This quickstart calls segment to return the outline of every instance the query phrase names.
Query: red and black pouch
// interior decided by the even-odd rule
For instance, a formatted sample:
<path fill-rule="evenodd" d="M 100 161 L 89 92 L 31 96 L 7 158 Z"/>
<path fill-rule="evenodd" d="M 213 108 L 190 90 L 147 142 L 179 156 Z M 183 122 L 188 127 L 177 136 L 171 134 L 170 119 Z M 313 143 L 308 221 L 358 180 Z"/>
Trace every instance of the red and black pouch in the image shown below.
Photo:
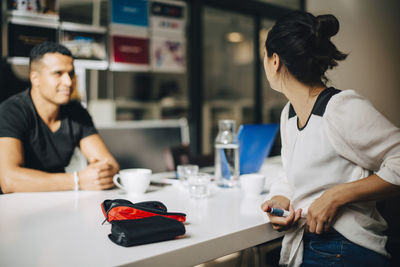
<path fill-rule="evenodd" d="M 119 245 L 127 247 L 175 239 L 175 237 L 184 235 L 186 231 L 183 223 L 176 220 L 160 216 L 153 216 L 145 218 L 132 220 L 117 220 L 111 221 L 112 226 L 111 228 L 111 232 L 108 236 L 110 240 Z"/>
<path fill-rule="evenodd" d="M 127 247 L 131 246 L 151 243 L 174 239 L 175 237 L 184 235 L 186 231 L 183 223 L 186 219 L 185 213 L 168 213 L 166 207 L 163 203 L 156 201 L 150 201 L 135 203 L 122 199 L 116 199 L 114 200 L 106 200 L 101 204 L 102 210 L 106 218 L 112 225 L 111 232 L 108 236 L 110 240 L 119 245 Z"/>
<path fill-rule="evenodd" d="M 119 220 L 140 219 L 155 216 L 160 216 L 170 218 L 182 222 L 186 222 L 186 214 L 182 213 L 171 212 L 167 212 L 167 208 L 162 202 L 156 201 L 148 201 L 136 203 L 133 203 L 128 200 L 122 199 L 115 199 L 113 200 L 105 200 L 101 205 L 102 210 L 105 217 L 106 221 L 110 222 L 115 220 Z"/>

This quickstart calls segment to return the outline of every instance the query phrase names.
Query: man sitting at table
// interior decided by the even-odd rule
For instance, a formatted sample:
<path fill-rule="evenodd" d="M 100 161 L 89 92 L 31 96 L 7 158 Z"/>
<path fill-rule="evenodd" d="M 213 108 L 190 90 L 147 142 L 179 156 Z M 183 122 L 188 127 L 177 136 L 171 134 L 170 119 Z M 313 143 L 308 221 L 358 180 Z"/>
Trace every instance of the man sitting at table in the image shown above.
<path fill-rule="evenodd" d="M 65 47 L 57 43 L 47 42 L 36 46 L 31 50 L 29 70 L 30 74 L 31 88 L 9 98 L 0 105 L 0 188 L 4 193 L 19 192 L 70 190 L 101 190 L 110 188 L 114 186 L 112 179 L 114 174 L 118 172 L 119 166 L 98 134 L 90 116 L 80 103 L 75 101 L 70 101 L 73 89 L 74 71 L 72 53 Z M 77 145 L 88 161 L 88 166 L 78 172 L 70 173 L 65 173 L 65 168 L 69 163 Z"/>

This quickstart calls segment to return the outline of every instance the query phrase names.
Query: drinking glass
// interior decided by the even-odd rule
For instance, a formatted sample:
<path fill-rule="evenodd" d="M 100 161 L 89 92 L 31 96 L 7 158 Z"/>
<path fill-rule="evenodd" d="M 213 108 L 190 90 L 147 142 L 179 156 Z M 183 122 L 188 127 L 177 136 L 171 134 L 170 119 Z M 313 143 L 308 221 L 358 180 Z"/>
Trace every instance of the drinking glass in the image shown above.
<path fill-rule="evenodd" d="M 178 165 L 177 168 L 177 174 L 179 179 L 184 186 L 187 186 L 187 180 L 188 176 L 193 174 L 197 174 L 199 169 L 198 165 L 192 165 L 189 164 L 185 165 Z"/>
<path fill-rule="evenodd" d="M 195 174 L 189 175 L 187 180 L 188 184 L 188 188 L 190 197 L 197 198 L 204 198 L 208 196 L 209 192 L 209 186 L 211 178 L 211 176 L 207 173 L 199 173 Z"/>

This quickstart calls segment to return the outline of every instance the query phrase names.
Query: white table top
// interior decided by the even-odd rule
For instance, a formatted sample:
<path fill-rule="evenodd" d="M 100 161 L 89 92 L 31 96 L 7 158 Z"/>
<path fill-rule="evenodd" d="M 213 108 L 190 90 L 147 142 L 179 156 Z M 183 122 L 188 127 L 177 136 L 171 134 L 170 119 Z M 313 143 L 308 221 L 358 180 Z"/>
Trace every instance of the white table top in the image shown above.
<path fill-rule="evenodd" d="M 246 197 L 239 189 L 226 189 L 214 187 L 209 198 L 200 200 L 190 199 L 187 192 L 179 186 L 172 185 L 160 188 L 152 188 L 144 195 L 140 197 L 129 196 L 118 190 L 98 191 L 31 193 L 18 193 L 0 196 L 0 261 L 2 266 L 113 266 L 118 265 L 141 266 L 176 266 L 191 266 L 277 238 L 282 235 L 272 229 L 268 222 L 268 217 L 261 211 L 260 206 L 266 195 Z M 101 225 L 104 219 L 100 206 L 105 199 L 114 199 L 123 198 L 135 202 L 150 200 L 162 201 L 171 212 L 183 212 L 187 214 L 186 233 L 182 238 L 156 243 L 126 248 L 116 245 L 107 238 L 112 226 L 107 223 Z M 274 162 L 265 164 L 261 172 L 271 176 L 279 171 L 279 163 Z"/>

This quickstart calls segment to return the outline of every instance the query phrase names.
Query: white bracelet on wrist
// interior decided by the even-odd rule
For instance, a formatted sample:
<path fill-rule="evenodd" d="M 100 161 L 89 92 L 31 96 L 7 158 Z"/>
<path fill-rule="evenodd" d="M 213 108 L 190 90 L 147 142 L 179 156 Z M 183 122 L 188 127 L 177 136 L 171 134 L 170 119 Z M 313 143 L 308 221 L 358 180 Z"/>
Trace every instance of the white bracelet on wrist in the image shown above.
<path fill-rule="evenodd" d="M 79 177 L 77 172 L 76 171 L 73 173 L 74 181 L 74 189 L 75 191 L 79 191 Z"/>

